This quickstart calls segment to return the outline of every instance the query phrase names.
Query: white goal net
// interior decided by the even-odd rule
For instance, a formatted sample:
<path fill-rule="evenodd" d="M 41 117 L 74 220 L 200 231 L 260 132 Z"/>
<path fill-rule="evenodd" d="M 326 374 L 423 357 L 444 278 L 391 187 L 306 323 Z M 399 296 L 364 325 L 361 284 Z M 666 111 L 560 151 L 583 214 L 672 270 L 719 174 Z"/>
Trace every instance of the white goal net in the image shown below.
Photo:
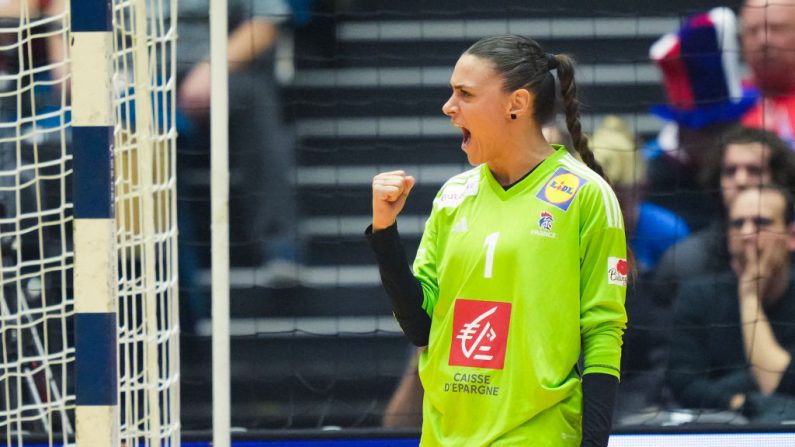
<path fill-rule="evenodd" d="M 69 84 L 70 5 L 67 0 L 12 0 L 0 3 L 0 262 L 0 445 L 75 445 L 75 356 L 74 339 L 72 159 Z M 175 79 L 176 1 L 141 0 L 129 1 L 112 0 L 114 46 L 112 92 L 96 92 L 113 96 L 117 254 L 118 350 L 120 439 L 127 445 L 179 445 L 179 375 L 176 195 L 176 136 L 173 107 Z"/>

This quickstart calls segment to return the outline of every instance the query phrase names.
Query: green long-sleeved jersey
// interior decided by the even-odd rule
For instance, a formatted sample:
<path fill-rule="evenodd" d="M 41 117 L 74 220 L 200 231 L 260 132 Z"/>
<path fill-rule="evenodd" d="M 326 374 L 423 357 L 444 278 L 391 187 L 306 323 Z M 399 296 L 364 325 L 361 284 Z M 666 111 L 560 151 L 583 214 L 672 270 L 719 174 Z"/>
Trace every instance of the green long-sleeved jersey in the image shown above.
<path fill-rule="evenodd" d="M 506 192 L 484 164 L 448 180 L 436 196 L 413 267 L 424 293 L 423 307 L 432 318 L 428 350 L 421 356 L 419 370 L 425 393 L 421 446 L 578 446 L 581 438 L 581 384 L 576 365 L 582 348 L 584 352 L 584 374 L 597 372 L 619 376 L 621 337 L 626 326 L 625 297 L 627 277 L 626 247 L 622 216 L 615 195 L 604 180 L 558 145 L 556 152 Z"/>

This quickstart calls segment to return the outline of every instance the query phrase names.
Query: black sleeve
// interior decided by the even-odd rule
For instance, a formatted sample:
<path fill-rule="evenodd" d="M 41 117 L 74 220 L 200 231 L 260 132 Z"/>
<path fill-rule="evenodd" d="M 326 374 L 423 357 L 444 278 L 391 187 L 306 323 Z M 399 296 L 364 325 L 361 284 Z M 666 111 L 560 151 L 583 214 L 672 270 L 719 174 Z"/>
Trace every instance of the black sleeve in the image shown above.
<path fill-rule="evenodd" d="M 583 436 L 581 447 L 607 447 L 612 423 L 612 417 L 618 385 L 618 379 L 612 375 L 600 373 L 592 373 L 584 376 L 582 385 L 583 391 Z"/>
<path fill-rule="evenodd" d="M 397 223 L 387 228 L 373 233 L 371 225 L 364 231 L 378 264 L 382 283 L 391 301 L 392 312 L 406 336 L 415 346 L 427 346 L 432 319 L 422 307 L 424 296 L 421 285 L 411 271 L 397 229 Z"/>
<path fill-rule="evenodd" d="M 685 281 L 679 288 L 674 301 L 672 324 L 670 334 L 668 362 L 666 373 L 666 381 L 676 402 L 683 407 L 698 410 L 705 408 L 729 409 L 732 396 L 738 393 L 744 393 L 757 387 L 749 369 L 742 367 L 728 369 L 721 366 L 720 375 L 713 376 L 709 373 L 717 371 L 711 359 L 723 358 L 733 352 L 735 345 L 733 335 L 736 327 L 722 323 L 730 318 L 726 313 L 726 306 L 720 307 L 719 300 L 734 296 L 732 290 L 736 290 L 736 285 L 732 285 L 730 290 L 726 277 L 720 276 Z M 726 341 L 717 349 L 712 342 L 718 333 L 727 334 L 720 338 Z M 742 341 L 738 337 L 736 347 L 742 351 Z"/>

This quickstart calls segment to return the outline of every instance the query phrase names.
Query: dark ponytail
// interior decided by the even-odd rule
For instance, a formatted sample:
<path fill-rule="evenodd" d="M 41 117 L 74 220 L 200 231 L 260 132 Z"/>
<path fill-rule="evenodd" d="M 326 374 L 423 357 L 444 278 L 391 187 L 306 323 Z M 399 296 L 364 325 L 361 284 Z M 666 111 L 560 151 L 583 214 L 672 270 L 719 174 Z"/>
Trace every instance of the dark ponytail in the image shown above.
<path fill-rule="evenodd" d="M 604 178 L 609 181 L 606 176 L 602 167 L 596 160 L 594 155 L 590 148 L 587 136 L 583 134 L 580 119 L 579 103 L 576 94 L 576 85 L 574 77 L 574 62 L 572 58 L 564 54 L 553 55 L 556 64 L 564 108 L 566 124 L 574 144 L 574 148 L 584 163 L 590 168 Z"/>
<path fill-rule="evenodd" d="M 576 93 L 576 85 L 574 77 L 574 60 L 566 54 L 554 55 L 565 115 L 567 127 L 573 141 L 574 148 L 584 163 L 603 178 L 610 184 L 610 181 L 601 165 L 596 160 L 594 154 L 590 148 L 588 138 L 582 131 L 580 119 L 579 104 Z M 627 244 L 627 258 L 629 269 L 628 279 L 630 283 L 634 283 L 638 276 L 637 260 L 631 247 Z M 625 233 L 631 230 L 625 227 Z"/>

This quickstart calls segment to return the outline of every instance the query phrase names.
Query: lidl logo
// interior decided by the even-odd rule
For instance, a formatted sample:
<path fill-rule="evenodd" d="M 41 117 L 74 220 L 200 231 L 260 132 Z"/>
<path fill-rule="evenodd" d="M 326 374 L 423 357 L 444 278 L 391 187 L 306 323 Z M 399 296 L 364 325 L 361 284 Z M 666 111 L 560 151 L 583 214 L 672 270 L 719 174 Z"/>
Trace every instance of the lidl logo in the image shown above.
<path fill-rule="evenodd" d="M 541 189 L 536 196 L 541 200 L 566 211 L 575 197 L 577 192 L 588 181 L 563 168 L 559 168 Z"/>

